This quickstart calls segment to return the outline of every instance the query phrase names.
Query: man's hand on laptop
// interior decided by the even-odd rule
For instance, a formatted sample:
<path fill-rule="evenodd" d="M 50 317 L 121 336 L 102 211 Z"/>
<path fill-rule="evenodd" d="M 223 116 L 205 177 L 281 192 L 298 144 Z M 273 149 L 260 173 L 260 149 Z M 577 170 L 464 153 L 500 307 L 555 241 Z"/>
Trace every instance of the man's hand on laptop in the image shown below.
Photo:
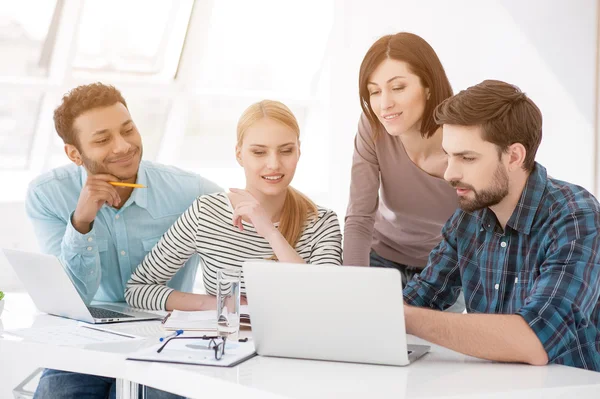
<path fill-rule="evenodd" d="M 82 234 L 88 233 L 91 229 L 91 224 L 94 220 L 98 211 L 105 203 L 111 206 L 119 206 L 121 199 L 115 187 L 108 183 L 110 181 L 120 181 L 117 177 L 107 174 L 98 174 L 94 175 L 90 174 L 80 194 L 76 208 L 71 221 L 75 229 Z"/>

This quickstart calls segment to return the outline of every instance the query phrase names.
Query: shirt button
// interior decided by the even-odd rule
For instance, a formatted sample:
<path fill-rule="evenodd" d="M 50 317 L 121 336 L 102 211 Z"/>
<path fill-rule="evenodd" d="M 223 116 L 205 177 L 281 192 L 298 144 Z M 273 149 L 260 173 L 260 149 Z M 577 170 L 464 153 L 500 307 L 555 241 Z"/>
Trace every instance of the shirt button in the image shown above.
<path fill-rule="evenodd" d="M 123 250 L 122 252 L 121 250 L 121 255 L 125 256 L 126 254 L 127 253 Z"/>
<path fill-rule="evenodd" d="M 88 247 L 87 248 L 88 251 L 92 251 L 93 248 L 90 246 Z"/>
<path fill-rule="evenodd" d="M 507 246 L 506 242 L 501 242 L 500 244 L 502 248 L 505 248 Z"/>
<path fill-rule="evenodd" d="M 120 217 L 120 215 L 116 215 L 115 218 L 116 219 L 118 220 Z"/>
<path fill-rule="evenodd" d="M 90 236 L 87 240 L 88 242 L 92 242 L 93 240 L 92 236 L 91 238 Z"/>
<path fill-rule="evenodd" d="M 518 283 L 518 277 L 516 277 L 515 280 L 515 284 Z"/>
<path fill-rule="evenodd" d="M 494 288 L 497 290 L 499 289 L 499 284 L 495 284 Z"/>

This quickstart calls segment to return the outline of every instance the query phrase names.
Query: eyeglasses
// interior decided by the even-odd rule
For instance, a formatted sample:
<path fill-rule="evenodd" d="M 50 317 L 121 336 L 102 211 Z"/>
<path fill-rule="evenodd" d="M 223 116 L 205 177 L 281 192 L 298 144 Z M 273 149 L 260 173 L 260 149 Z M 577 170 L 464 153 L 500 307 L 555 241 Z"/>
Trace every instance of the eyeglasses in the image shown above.
<path fill-rule="evenodd" d="M 157 353 L 161 353 L 168 343 L 173 340 L 180 339 L 184 339 L 209 340 L 207 348 L 211 350 L 214 350 L 215 360 L 221 360 L 221 359 L 225 353 L 226 336 L 207 336 L 205 335 L 200 337 L 180 336 L 175 336 L 170 338 L 166 340 L 160 348 L 158 348 Z"/>

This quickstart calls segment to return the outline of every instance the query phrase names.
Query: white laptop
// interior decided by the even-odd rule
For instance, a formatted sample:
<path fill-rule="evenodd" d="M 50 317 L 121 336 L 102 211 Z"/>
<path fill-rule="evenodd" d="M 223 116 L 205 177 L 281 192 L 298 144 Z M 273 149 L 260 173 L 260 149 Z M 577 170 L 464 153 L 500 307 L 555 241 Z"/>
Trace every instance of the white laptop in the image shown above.
<path fill-rule="evenodd" d="M 402 284 L 400 273 L 394 269 L 367 267 L 348 267 L 302 264 L 292 264 L 259 261 L 244 263 L 243 270 L 252 325 L 252 335 L 258 355 L 403 366 L 407 365 L 427 353 L 431 347 L 423 345 L 407 345 L 403 307 Z"/>
<path fill-rule="evenodd" d="M 50 314 L 69 318 L 95 324 L 160 319 L 158 315 L 134 310 L 123 303 L 107 304 L 86 306 L 65 270 L 57 257 L 45 254 L 26 252 L 9 249 L 3 249 L 4 254 L 28 292 L 36 306 L 40 311 Z"/>

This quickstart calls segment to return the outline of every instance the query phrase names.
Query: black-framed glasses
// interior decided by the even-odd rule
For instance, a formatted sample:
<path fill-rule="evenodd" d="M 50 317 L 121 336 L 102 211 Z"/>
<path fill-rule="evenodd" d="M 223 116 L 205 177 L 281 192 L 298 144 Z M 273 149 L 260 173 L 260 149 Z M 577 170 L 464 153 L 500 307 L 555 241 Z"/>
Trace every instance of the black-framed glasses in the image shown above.
<path fill-rule="evenodd" d="M 157 353 L 161 353 L 168 343 L 173 340 L 180 339 L 184 339 L 209 340 L 208 344 L 207 349 L 214 350 L 215 360 L 221 360 L 221 359 L 225 353 L 225 348 L 227 336 L 209 336 L 205 335 L 203 336 L 197 336 L 193 337 L 187 336 L 175 336 L 167 339 L 160 348 L 157 349 Z"/>

